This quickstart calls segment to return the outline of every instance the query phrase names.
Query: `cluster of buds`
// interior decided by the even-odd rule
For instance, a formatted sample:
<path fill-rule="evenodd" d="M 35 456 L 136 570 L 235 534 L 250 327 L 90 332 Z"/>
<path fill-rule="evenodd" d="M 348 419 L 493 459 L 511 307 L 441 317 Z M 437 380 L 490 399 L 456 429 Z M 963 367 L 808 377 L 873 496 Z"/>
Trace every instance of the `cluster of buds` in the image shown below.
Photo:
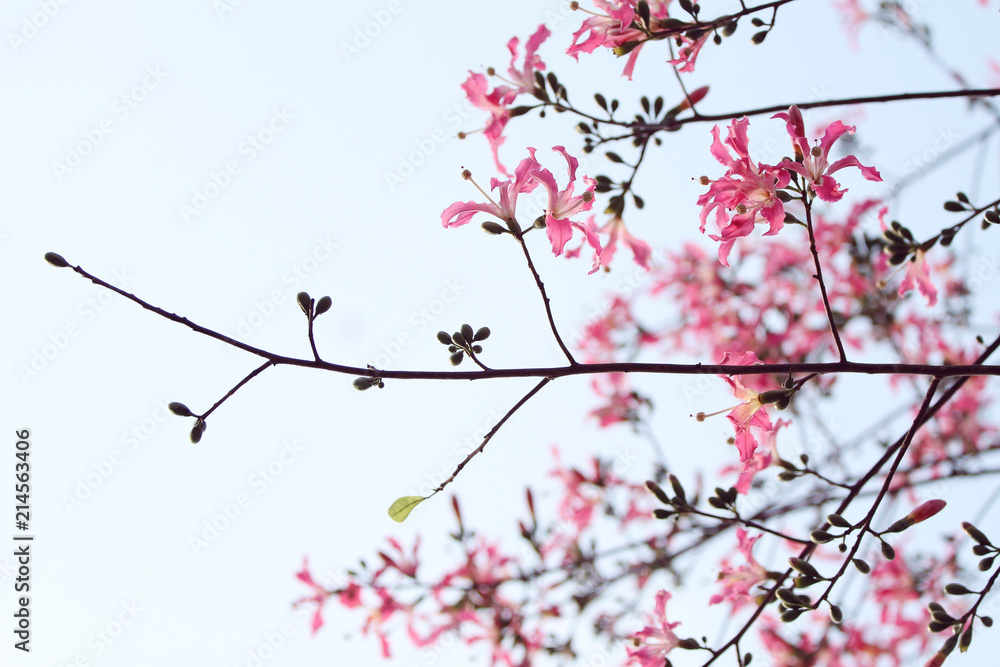
<path fill-rule="evenodd" d="M 475 360 L 475 355 L 480 354 L 483 350 L 482 346 L 475 343 L 485 340 L 490 336 L 491 332 L 488 327 L 482 327 L 474 331 L 470 324 L 463 324 L 460 331 L 449 334 L 443 330 L 437 334 L 437 338 L 442 344 L 447 345 L 450 356 L 449 360 L 452 365 L 457 366 L 463 361 L 466 354 Z"/>

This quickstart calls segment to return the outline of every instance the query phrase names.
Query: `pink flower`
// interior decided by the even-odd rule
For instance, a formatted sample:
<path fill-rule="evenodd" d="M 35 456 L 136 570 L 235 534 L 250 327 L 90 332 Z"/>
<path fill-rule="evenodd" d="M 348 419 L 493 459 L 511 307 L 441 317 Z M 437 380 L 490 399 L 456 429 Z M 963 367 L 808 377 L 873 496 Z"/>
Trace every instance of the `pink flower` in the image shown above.
<path fill-rule="evenodd" d="M 379 608 L 371 612 L 362 629 L 362 633 L 366 635 L 369 630 L 373 630 L 380 641 L 382 649 L 382 655 L 386 658 L 391 657 L 391 652 L 387 637 L 382 626 L 395 612 L 405 610 L 405 606 L 396 601 L 386 589 L 379 588 L 375 590 L 381 601 Z"/>
<path fill-rule="evenodd" d="M 776 463 L 780 458 L 776 444 L 776 436 L 779 429 L 792 423 L 787 420 L 780 419 L 775 422 L 773 430 L 765 434 L 764 447 L 756 449 L 751 460 L 743 465 L 735 487 L 738 493 L 746 494 L 750 490 L 753 480 L 757 473 Z"/>
<path fill-rule="evenodd" d="M 777 197 L 777 190 L 786 187 L 790 180 L 789 173 L 784 169 L 753 162 L 749 156 L 747 132 L 748 122 L 746 118 L 732 121 L 725 141 L 736 153 L 735 158 L 720 138 L 720 127 L 716 126 L 712 129 L 713 141 L 711 153 L 727 170 L 726 174 L 715 182 L 703 177 L 702 183 L 710 186 L 709 191 L 698 198 L 697 205 L 702 206 L 700 230 L 704 233 L 708 217 L 714 209 L 716 222 L 720 230 L 720 236 L 710 235 L 711 239 L 723 242 L 719 250 L 719 259 L 723 265 L 728 266 L 728 256 L 737 238 L 750 235 L 756 222 L 767 222 L 770 228 L 764 235 L 776 235 L 782 228 L 785 215 L 782 201 Z M 731 216 L 733 209 L 737 214 Z"/>
<path fill-rule="evenodd" d="M 710 598 L 709 605 L 716 604 L 725 600 L 732 602 L 734 612 L 753 600 L 753 596 L 750 591 L 753 587 L 767 579 L 767 570 L 760 565 L 754 558 L 752 552 L 753 546 L 761 536 L 749 538 L 746 530 L 742 528 L 737 528 L 737 538 L 740 551 L 747 563 L 737 568 L 732 567 L 727 559 L 722 566 L 718 577 L 723 587 L 723 593 L 714 595 Z"/>
<path fill-rule="evenodd" d="M 581 195 L 573 196 L 578 160 L 567 153 L 563 146 L 557 146 L 552 149 L 562 154 L 568 165 L 569 182 L 563 190 L 559 190 L 554 177 L 547 169 L 540 168 L 535 172 L 534 176 L 548 192 L 548 202 L 546 210 L 546 230 L 555 255 L 561 255 L 565 246 L 572 236 L 574 227 L 583 232 L 587 241 L 597 253 L 601 252 L 600 240 L 595 233 L 584 225 L 568 219 L 578 213 L 590 210 L 593 205 L 596 182 L 590 177 L 583 178 L 586 189 Z M 533 160 L 535 149 L 528 148 Z"/>
<path fill-rule="evenodd" d="M 607 402 L 604 406 L 591 411 L 591 415 L 597 418 L 600 426 L 604 428 L 613 424 L 623 422 L 628 423 L 641 421 L 642 409 L 651 407 L 650 401 L 631 388 L 627 375 L 623 373 L 610 373 L 596 376 L 591 383 L 594 390 L 605 398 Z"/>
<path fill-rule="evenodd" d="M 341 604 L 348 608 L 354 608 L 359 606 L 362 604 L 361 595 L 361 588 L 356 583 L 352 582 L 344 589 L 339 592 L 338 597 Z"/>
<path fill-rule="evenodd" d="M 637 16 L 635 10 L 636 0 L 594 0 L 594 4 L 606 13 L 601 14 L 578 8 L 592 16 L 584 20 L 580 28 L 573 36 L 574 40 L 567 53 L 577 59 L 579 53 L 591 53 L 598 47 L 610 48 L 618 56 L 629 55 L 623 74 L 631 80 L 634 68 L 640 51 L 645 42 L 649 40 L 649 35 L 641 26 L 641 17 Z M 657 30 L 668 17 L 669 0 L 655 0 L 649 2 L 650 16 L 650 25 L 644 27 L 650 30 Z M 586 32 L 587 38 L 580 41 Z"/>
<path fill-rule="evenodd" d="M 594 4 L 607 14 L 591 13 L 591 17 L 584 20 L 580 28 L 573 36 L 573 43 L 566 53 L 578 60 L 578 53 L 591 53 L 600 46 L 616 50 L 628 42 L 641 42 L 648 36 L 640 30 L 631 28 L 635 15 L 634 10 L 629 2 L 612 2 L 605 0 L 594 0 Z M 624 73 L 630 80 L 638 52 L 638 48 L 632 50 Z M 588 37 L 581 42 L 580 40 L 584 33 L 588 33 Z"/>
<path fill-rule="evenodd" d="M 488 84 L 486 78 L 483 74 L 470 72 L 470 76 L 461 86 L 470 102 L 474 106 L 490 113 L 490 119 L 482 131 L 488 140 L 497 169 L 504 175 L 509 175 L 505 167 L 499 160 L 498 150 L 505 140 L 502 133 L 510 117 L 508 107 L 513 98 L 508 95 L 512 91 L 506 86 L 497 87 L 492 91 L 488 91 Z"/>
<path fill-rule="evenodd" d="M 544 71 L 546 66 L 536 52 L 539 47 L 551 34 L 544 24 L 541 24 L 533 35 L 528 39 L 524 61 L 520 68 L 516 65 L 519 44 L 519 40 L 516 36 L 509 41 L 507 46 L 511 54 L 511 61 L 508 71 L 511 81 L 518 87 L 512 92 L 511 102 L 516 94 L 531 93 L 535 90 L 535 71 Z"/>
<path fill-rule="evenodd" d="M 915 247 L 912 257 L 906 263 L 906 272 L 898 291 L 900 298 L 915 287 L 926 297 L 929 306 L 935 305 L 937 298 L 937 290 L 931 281 L 929 267 L 926 261 L 926 252 L 919 247 Z M 885 221 L 885 217 L 889 208 L 885 206 L 880 209 L 878 214 L 881 227 L 884 232 L 889 229 Z M 888 277 L 879 283 L 883 286 L 888 279 Z M 910 249 L 914 248 L 915 243 L 910 243 Z M 897 274 L 898 270 L 891 274 L 889 278 Z"/>
<path fill-rule="evenodd" d="M 846 133 L 855 133 L 855 126 L 847 126 L 836 120 L 826 128 L 824 135 L 818 146 L 811 147 L 804 135 L 804 123 L 800 110 L 793 104 L 788 112 L 775 114 L 772 118 L 779 118 L 786 121 L 786 127 L 795 149 L 795 160 L 783 160 L 777 167 L 788 169 L 800 175 L 811 184 L 813 190 L 820 199 L 827 202 L 838 202 L 848 190 L 840 190 L 838 182 L 830 175 L 844 167 L 853 166 L 860 169 L 863 177 L 870 181 L 881 182 L 881 176 L 875 168 L 862 166 L 856 157 L 848 156 L 829 164 L 828 159 L 829 152 L 835 142 Z"/>
<path fill-rule="evenodd" d="M 696 59 L 701 49 L 713 33 L 707 29 L 701 36 L 694 40 L 690 39 L 687 35 L 682 34 L 678 36 L 681 41 L 679 48 L 679 57 L 668 61 L 669 64 L 676 66 L 681 66 L 678 72 L 683 73 L 689 73 L 694 71 Z"/>
<path fill-rule="evenodd" d="M 775 429 L 763 408 L 764 404 L 761 394 L 745 387 L 737 377 L 721 376 L 733 389 L 736 397 L 743 402 L 732 409 L 727 417 L 735 429 L 735 440 L 744 472 L 748 469 L 758 444 L 755 436 L 751 430 L 753 428 L 764 434 L 769 433 Z M 761 363 L 754 352 L 748 351 L 735 361 L 731 361 L 728 351 L 723 357 L 719 364 L 749 365 Z M 697 413 L 698 421 L 703 421 L 708 415 Z"/>
<path fill-rule="evenodd" d="M 400 543 L 393 538 L 387 538 L 391 545 L 398 555 L 394 557 L 388 555 L 384 552 L 379 551 L 379 555 L 385 565 L 374 574 L 374 580 L 376 580 L 386 572 L 391 569 L 395 570 L 407 577 L 411 578 L 415 578 L 419 560 L 417 553 L 420 543 L 419 536 L 415 541 L 410 556 L 407 558 Z"/>
<path fill-rule="evenodd" d="M 485 197 L 490 200 L 490 204 L 471 202 L 457 202 L 446 208 L 442 214 L 443 227 L 457 227 L 467 224 L 477 212 L 487 213 L 505 222 L 516 218 L 516 202 L 519 194 L 530 192 L 539 184 L 534 175 L 539 166 L 532 151 L 531 157 L 523 159 L 516 169 L 514 179 L 503 182 L 495 178 L 491 179 L 491 189 L 495 190 L 499 189 L 499 205 L 483 192 Z M 472 179 L 470 174 L 467 178 Z"/>
<path fill-rule="evenodd" d="M 906 264 L 906 270 L 904 278 L 900 285 L 898 294 L 902 296 L 907 292 L 915 287 L 926 297 L 929 306 L 935 306 L 937 298 L 937 291 L 930 278 L 929 267 L 924 259 L 926 254 L 922 249 L 917 249 L 912 257 Z"/>
<path fill-rule="evenodd" d="M 605 233 L 609 235 L 599 256 L 601 265 L 608 267 L 616 251 L 617 244 L 620 239 L 631 249 L 635 263 L 649 271 L 649 262 L 652 250 L 648 244 L 630 233 L 621 217 L 616 216 L 597 231 L 601 233 Z"/>
<path fill-rule="evenodd" d="M 665 605 L 672 595 L 662 590 L 657 593 L 654 612 L 648 619 L 649 624 L 637 633 L 632 640 L 636 648 L 626 647 L 628 655 L 628 664 L 637 664 L 641 667 L 663 667 L 666 656 L 673 648 L 677 647 L 680 641 L 673 630 L 680 622 L 668 623 L 665 613 Z"/>
<path fill-rule="evenodd" d="M 503 131 L 510 118 L 509 107 L 521 93 L 532 93 L 535 87 L 534 72 L 545 69 L 545 64 L 536 53 L 539 46 L 551 34 L 543 23 L 528 40 L 524 61 L 520 68 L 516 64 L 518 52 L 519 40 L 516 36 L 508 42 L 507 47 L 511 54 L 511 61 L 508 71 L 513 87 L 501 84 L 490 91 L 485 75 L 470 72 L 470 76 L 461 86 L 472 105 L 490 113 L 490 119 L 483 131 L 490 145 L 492 154 L 498 170 L 503 174 L 509 176 L 505 166 L 499 161 L 498 150 L 504 141 Z"/>
<path fill-rule="evenodd" d="M 323 606 L 330 594 L 326 589 L 315 582 L 309 570 L 308 563 L 308 559 L 304 557 L 302 570 L 294 575 L 301 581 L 309 586 L 313 589 L 313 595 L 299 600 L 295 603 L 296 605 L 307 602 L 315 603 L 316 607 L 311 624 L 311 630 L 314 635 L 323 624 L 322 613 Z"/>
<path fill-rule="evenodd" d="M 841 0 L 835 3 L 835 8 L 842 13 L 842 20 L 847 33 L 848 41 L 852 49 L 858 50 L 858 36 L 864 23 L 870 19 L 870 14 L 864 11 L 860 5 L 858 0 Z"/>

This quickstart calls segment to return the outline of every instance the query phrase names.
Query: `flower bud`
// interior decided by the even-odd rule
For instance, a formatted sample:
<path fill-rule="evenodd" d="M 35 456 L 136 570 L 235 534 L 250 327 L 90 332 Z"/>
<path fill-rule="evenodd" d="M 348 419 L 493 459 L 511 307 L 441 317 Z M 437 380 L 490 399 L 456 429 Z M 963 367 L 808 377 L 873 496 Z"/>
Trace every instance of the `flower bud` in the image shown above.
<path fill-rule="evenodd" d="M 330 309 L 332 305 L 332 299 L 328 296 L 324 296 L 317 302 L 316 306 L 316 310 L 315 314 L 319 315 L 324 313 Z"/>
<path fill-rule="evenodd" d="M 60 255 L 53 252 L 49 252 L 44 255 L 45 260 L 51 264 L 57 267 L 61 268 L 65 268 L 70 266 L 68 262 Z"/>
<path fill-rule="evenodd" d="M 309 295 L 305 292 L 299 292 L 296 298 L 298 304 L 302 310 L 307 316 L 311 316 L 312 304 L 312 300 Z"/>
<path fill-rule="evenodd" d="M 178 402 L 172 402 L 168 404 L 168 408 L 176 415 L 183 417 L 195 416 L 190 410 L 187 406 L 182 403 Z"/>
<path fill-rule="evenodd" d="M 906 516 L 914 523 L 919 523 L 939 513 L 946 505 L 946 501 L 940 499 L 936 499 L 925 502 Z"/>

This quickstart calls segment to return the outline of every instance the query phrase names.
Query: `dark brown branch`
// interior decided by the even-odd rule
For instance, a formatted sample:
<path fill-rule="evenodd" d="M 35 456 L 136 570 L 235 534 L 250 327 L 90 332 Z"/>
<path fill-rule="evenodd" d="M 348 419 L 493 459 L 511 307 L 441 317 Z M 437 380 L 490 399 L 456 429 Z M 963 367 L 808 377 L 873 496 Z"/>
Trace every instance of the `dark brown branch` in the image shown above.
<path fill-rule="evenodd" d="M 447 380 L 475 380 L 522 377 L 556 378 L 618 372 L 629 373 L 691 375 L 787 375 L 793 373 L 835 374 L 900 375 L 924 376 L 941 379 L 951 377 L 1000 376 L 1000 366 L 984 366 L 979 363 L 954 365 L 840 362 L 816 363 L 779 363 L 744 366 L 728 364 L 686 364 L 617 362 L 573 365 L 556 367 L 497 369 L 489 371 L 432 371 L 384 370 L 351 366 L 322 361 L 284 356 L 257 348 L 214 331 L 175 314 L 154 306 L 133 295 L 102 280 L 78 267 L 70 267 L 77 273 L 97 284 L 121 295 L 148 310 L 209 337 L 268 360 L 273 366 L 284 365 L 323 370 L 361 377 L 377 377 L 383 379 Z"/>
<path fill-rule="evenodd" d="M 927 99 L 937 99 L 1000 96 L 1000 88 L 982 89 L 906 93 L 861 97 L 834 99 L 836 100 L 798 102 L 792 103 L 800 109 L 821 108 L 828 107 Z M 787 111 L 791 104 L 783 104 L 742 111 L 714 115 L 696 114 L 688 118 L 673 120 L 664 125 L 644 126 L 649 129 L 673 129 L 680 125 L 696 122 L 704 122 L 728 120 L 735 118 Z"/>

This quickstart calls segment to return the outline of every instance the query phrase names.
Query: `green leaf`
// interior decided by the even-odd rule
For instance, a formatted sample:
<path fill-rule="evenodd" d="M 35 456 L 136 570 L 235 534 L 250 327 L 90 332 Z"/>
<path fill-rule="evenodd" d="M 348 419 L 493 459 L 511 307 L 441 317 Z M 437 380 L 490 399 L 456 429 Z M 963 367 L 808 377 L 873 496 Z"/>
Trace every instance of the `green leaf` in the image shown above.
<path fill-rule="evenodd" d="M 403 496 L 392 503 L 388 511 L 389 516 L 395 521 L 400 523 L 404 521 L 415 507 L 425 500 L 426 498 L 422 496 Z"/>

